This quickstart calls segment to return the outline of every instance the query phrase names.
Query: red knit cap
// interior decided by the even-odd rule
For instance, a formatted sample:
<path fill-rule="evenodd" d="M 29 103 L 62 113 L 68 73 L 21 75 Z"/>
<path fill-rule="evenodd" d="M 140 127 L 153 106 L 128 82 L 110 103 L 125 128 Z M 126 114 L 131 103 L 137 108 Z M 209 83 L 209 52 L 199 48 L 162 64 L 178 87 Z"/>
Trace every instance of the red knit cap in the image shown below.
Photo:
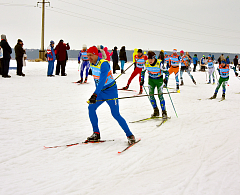
<path fill-rule="evenodd" d="M 90 47 L 88 50 L 87 48 L 87 53 L 92 53 L 94 55 L 98 55 L 98 50 L 96 46 L 94 46 Z"/>

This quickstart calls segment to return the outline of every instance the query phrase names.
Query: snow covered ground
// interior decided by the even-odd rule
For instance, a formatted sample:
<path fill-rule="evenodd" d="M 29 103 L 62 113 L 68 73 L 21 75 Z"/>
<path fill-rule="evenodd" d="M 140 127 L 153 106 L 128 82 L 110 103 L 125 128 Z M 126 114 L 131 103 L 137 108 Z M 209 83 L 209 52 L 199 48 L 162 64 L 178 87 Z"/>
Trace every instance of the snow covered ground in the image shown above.
<path fill-rule="evenodd" d="M 99 107 L 98 112 L 100 130 L 102 139 L 115 139 L 115 141 L 97 144 L 80 145 L 50 149 L 44 149 L 44 146 L 64 145 L 83 141 L 93 132 L 88 115 L 88 106 L 87 102 L 96 87 L 91 76 L 88 84 L 78 85 L 71 82 L 79 80 L 78 66 L 77 61 L 69 61 L 66 70 L 68 77 L 57 76 L 52 78 L 47 77 L 47 63 L 28 62 L 24 70 L 26 77 L 17 77 L 14 69 L 9 72 L 12 78 L 8 79 L 0 78 L 1 95 L 0 118 L 0 195 L 24 195 L 28 194 L 45 195 L 53 194 L 60 195 L 90 195 L 94 194 L 105 195 L 111 194 L 122 195 L 134 194 L 141 195 L 240 195 L 240 137 L 239 118 L 240 82 L 231 70 L 225 101 L 219 102 L 221 95 L 221 89 L 216 100 L 208 100 L 213 94 L 216 85 L 206 85 L 206 74 L 202 72 L 192 73 L 197 83 L 196 87 L 191 81 L 188 75 L 184 73 L 184 86 L 180 88 L 181 93 L 171 95 L 178 115 L 177 119 L 168 95 L 165 95 L 167 113 L 172 118 L 159 128 L 155 126 L 161 122 L 156 119 L 138 123 L 129 123 L 129 122 L 148 117 L 152 114 L 153 110 L 147 97 L 143 97 L 120 100 L 120 112 L 127 121 L 134 135 L 143 140 L 125 153 L 119 155 L 118 151 L 124 149 L 127 144 L 127 140 L 123 131 L 111 115 L 109 108 L 106 103 Z M 132 68 L 117 80 L 118 88 L 125 86 L 133 68 Z M 137 92 L 119 91 L 119 97 L 132 96 Z M 138 78 L 135 78 L 129 88 L 139 90 Z M 169 87 L 175 88 L 174 76 L 170 75 Z M 11 61 L 11 66 L 16 66 L 15 61 Z"/>

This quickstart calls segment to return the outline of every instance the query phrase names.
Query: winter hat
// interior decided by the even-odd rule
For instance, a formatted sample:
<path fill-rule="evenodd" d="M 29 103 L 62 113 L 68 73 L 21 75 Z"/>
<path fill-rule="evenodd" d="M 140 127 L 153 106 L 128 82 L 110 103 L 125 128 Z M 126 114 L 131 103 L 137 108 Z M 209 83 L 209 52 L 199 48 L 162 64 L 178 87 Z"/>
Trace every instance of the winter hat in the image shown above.
<path fill-rule="evenodd" d="M 173 53 L 177 53 L 177 49 L 173 49 Z"/>
<path fill-rule="evenodd" d="M 226 61 L 224 60 L 221 61 L 222 64 L 226 64 Z"/>
<path fill-rule="evenodd" d="M 155 59 L 156 54 L 152 51 L 148 51 L 148 55 L 147 53 L 148 57 L 148 59 Z"/>
<path fill-rule="evenodd" d="M 52 40 L 51 39 L 50 44 L 54 44 L 54 41 Z"/>
<path fill-rule="evenodd" d="M 17 43 L 18 41 L 18 43 L 23 42 L 21 39 L 18 39 Z"/>
<path fill-rule="evenodd" d="M 207 56 L 211 58 L 211 55 Z"/>
<path fill-rule="evenodd" d="M 59 42 L 63 42 L 62 38 Z"/>
<path fill-rule="evenodd" d="M 142 49 L 138 49 L 138 53 L 143 53 Z"/>
<path fill-rule="evenodd" d="M 84 48 L 87 48 L 87 45 L 85 44 L 84 43 L 82 47 Z"/>
<path fill-rule="evenodd" d="M 167 55 L 167 52 L 164 52 L 164 55 Z"/>
<path fill-rule="evenodd" d="M 6 35 L 2 34 L 1 36 L 1 40 L 6 40 Z"/>
<path fill-rule="evenodd" d="M 180 53 L 184 54 L 184 51 L 182 50 L 181 49 Z"/>
<path fill-rule="evenodd" d="M 202 56 L 205 57 L 205 55 Z"/>
<path fill-rule="evenodd" d="M 100 49 L 103 49 L 105 47 L 102 45 L 100 45 Z"/>
<path fill-rule="evenodd" d="M 118 49 L 115 45 L 114 50 Z"/>
<path fill-rule="evenodd" d="M 94 55 L 98 55 L 98 50 L 96 46 L 94 46 L 90 47 L 87 51 L 87 53 L 92 53 Z"/>

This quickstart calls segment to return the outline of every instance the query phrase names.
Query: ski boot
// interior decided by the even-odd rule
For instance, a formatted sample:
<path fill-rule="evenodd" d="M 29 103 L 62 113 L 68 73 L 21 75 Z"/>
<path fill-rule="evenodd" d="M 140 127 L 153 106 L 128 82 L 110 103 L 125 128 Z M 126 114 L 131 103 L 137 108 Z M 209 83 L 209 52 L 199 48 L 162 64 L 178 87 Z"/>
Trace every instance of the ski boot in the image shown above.
<path fill-rule="evenodd" d="M 127 136 L 128 142 L 128 144 L 131 145 L 135 143 L 136 142 L 135 137 L 136 136 L 132 135 L 128 137 Z"/>
<path fill-rule="evenodd" d="M 121 89 L 126 90 L 130 87 L 129 86 L 128 83 L 126 86 Z"/>
<path fill-rule="evenodd" d="M 181 82 L 180 86 L 184 85 L 183 80 L 181 80 Z"/>
<path fill-rule="evenodd" d="M 178 84 L 176 89 L 177 93 L 180 93 L 179 85 Z"/>
<path fill-rule="evenodd" d="M 225 100 L 225 93 L 223 93 L 222 96 L 222 100 Z"/>
<path fill-rule="evenodd" d="M 154 109 L 154 113 L 150 116 L 153 118 L 159 116 L 159 111 L 158 107 L 155 107 Z"/>
<path fill-rule="evenodd" d="M 82 77 L 80 80 L 75 83 L 82 83 L 83 81 Z"/>
<path fill-rule="evenodd" d="M 165 120 L 167 119 L 167 114 L 166 110 L 162 110 L 162 119 Z"/>
<path fill-rule="evenodd" d="M 217 95 L 217 93 L 213 93 L 215 94 L 211 97 L 209 98 L 211 99 L 215 99 Z"/>
<path fill-rule="evenodd" d="M 95 132 L 89 137 L 88 137 L 86 141 L 96 142 L 100 141 L 100 133 L 96 132 Z"/>
<path fill-rule="evenodd" d="M 213 84 L 215 84 L 215 80 L 213 80 Z"/>
<path fill-rule="evenodd" d="M 206 84 L 211 84 L 211 81 L 210 81 Z"/>
<path fill-rule="evenodd" d="M 87 78 L 86 76 L 84 83 L 87 83 Z"/>
<path fill-rule="evenodd" d="M 196 85 L 196 82 L 193 78 L 192 80 L 195 85 Z"/>

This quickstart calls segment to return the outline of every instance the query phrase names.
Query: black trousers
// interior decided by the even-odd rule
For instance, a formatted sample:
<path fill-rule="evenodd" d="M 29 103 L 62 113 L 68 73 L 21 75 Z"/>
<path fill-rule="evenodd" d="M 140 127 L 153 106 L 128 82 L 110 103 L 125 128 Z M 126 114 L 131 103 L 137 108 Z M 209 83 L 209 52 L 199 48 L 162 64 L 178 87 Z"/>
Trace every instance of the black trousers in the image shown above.
<path fill-rule="evenodd" d="M 0 75 L 2 75 L 2 59 L 0 59 Z"/>
<path fill-rule="evenodd" d="M 113 60 L 113 73 L 116 73 L 116 67 L 118 64 L 118 62 L 114 62 Z"/>
<path fill-rule="evenodd" d="M 65 71 L 66 61 L 65 60 L 63 61 L 57 61 L 56 70 L 56 75 L 59 75 L 60 71 L 61 68 L 61 75 L 65 75 Z"/>
<path fill-rule="evenodd" d="M 23 62 L 23 58 L 22 57 L 18 57 L 17 59 L 16 57 L 17 65 L 17 75 L 20 75 L 21 77 L 22 73 Z"/>
<path fill-rule="evenodd" d="M 9 67 L 10 59 L 2 59 L 2 76 L 7 76 L 9 71 Z"/>
<path fill-rule="evenodd" d="M 194 64 L 193 72 L 197 71 L 196 70 L 197 64 Z"/>

